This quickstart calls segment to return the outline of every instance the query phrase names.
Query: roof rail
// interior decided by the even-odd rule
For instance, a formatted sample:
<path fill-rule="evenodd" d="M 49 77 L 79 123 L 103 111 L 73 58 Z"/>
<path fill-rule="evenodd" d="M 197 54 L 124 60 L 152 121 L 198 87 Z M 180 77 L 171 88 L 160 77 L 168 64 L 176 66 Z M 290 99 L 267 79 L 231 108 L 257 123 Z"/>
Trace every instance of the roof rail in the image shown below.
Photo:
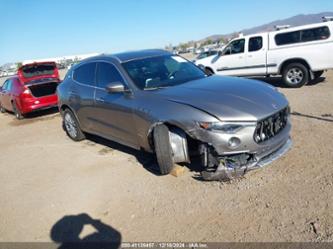
<path fill-rule="evenodd" d="M 333 21 L 333 16 L 323 16 L 322 18 L 323 22 Z"/>
<path fill-rule="evenodd" d="M 277 31 L 290 28 L 290 25 L 275 25 L 274 27 Z"/>

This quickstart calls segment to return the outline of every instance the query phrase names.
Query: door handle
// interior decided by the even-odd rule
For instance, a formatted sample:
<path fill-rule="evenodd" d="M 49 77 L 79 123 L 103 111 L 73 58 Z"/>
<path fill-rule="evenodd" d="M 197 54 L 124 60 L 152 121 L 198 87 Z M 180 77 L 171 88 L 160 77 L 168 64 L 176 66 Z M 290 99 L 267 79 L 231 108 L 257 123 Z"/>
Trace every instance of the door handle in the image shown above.
<path fill-rule="evenodd" d="M 251 58 L 254 56 L 250 55 L 247 57 Z"/>
<path fill-rule="evenodd" d="M 79 94 L 78 93 L 74 91 L 70 91 L 69 94 L 70 96 L 74 96 Z"/>
<path fill-rule="evenodd" d="M 103 98 L 96 98 L 96 101 L 99 102 L 104 103 L 105 101 L 105 99 Z"/>

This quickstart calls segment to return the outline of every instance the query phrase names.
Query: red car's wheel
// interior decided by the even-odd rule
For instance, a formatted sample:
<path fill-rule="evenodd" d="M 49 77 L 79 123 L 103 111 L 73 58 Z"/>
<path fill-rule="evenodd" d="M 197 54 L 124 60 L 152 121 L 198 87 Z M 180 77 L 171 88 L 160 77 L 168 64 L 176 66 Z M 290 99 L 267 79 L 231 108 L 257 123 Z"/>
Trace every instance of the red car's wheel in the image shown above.
<path fill-rule="evenodd" d="M 13 105 L 13 110 L 15 117 L 19 120 L 23 119 L 24 117 L 17 106 L 18 105 L 14 102 L 12 103 Z"/>
<path fill-rule="evenodd" d="M 5 108 L 2 107 L 1 102 L 0 104 L 0 111 L 1 113 L 5 113 L 6 112 Z"/>

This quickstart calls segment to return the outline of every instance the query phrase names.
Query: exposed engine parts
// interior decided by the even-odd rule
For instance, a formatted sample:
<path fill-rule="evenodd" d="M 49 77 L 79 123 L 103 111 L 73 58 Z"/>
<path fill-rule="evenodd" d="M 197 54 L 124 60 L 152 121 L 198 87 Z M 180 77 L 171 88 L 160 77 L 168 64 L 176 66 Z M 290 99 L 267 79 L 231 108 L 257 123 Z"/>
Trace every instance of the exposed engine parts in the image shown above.
<path fill-rule="evenodd" d="M 201 175 L 204 180 L 211 181 L 228 181 L 235 178 L 243 176 L 247 172 L 248 168 L 252 166 L 257 163 L 257 162 L 253 155 L 244 153 L 242 154 L 219 157 L 216 153 L 213 148 L 206 144 L 202 144 L 199 148 L 200 153 L 202 161 L 202 164 L 205 168 L 205 170 L 201 172 Z"/>

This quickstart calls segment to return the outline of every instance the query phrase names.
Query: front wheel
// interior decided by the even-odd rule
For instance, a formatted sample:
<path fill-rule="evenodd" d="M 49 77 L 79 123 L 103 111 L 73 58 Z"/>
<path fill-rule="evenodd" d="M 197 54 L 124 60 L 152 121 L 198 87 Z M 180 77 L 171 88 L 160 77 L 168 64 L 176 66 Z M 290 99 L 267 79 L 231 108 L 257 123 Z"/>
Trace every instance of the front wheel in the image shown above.
<path fill-rule="evenodd" d="M 80 130 L 79 124 L 73 112 L 68 109 L 67 108 L 64 112 L 63 119 L 63 124 L 67 134 L 72 140 L 76 141 L 80 141 L 86 138 L 85 137 L 85 136 L 81 129 Z"/>
<path fill-rule="evenodd" d="M 155 151 L 161 175 L 166 175 L 170 173 L 174 167 L 173 153 L 170 141 L 169 130 L 167 126 L 163 125 L 159 125 L 154 128 L 154 132 L 153 134 Z"/>
<path fill-rule="evenodd" d="M 309 71 L 306 66 L 300 63 L 291 63 L 285 67 L 282 74 L 284 83 L 287 87 L 297 88 L 301 87 L 307 83 L 309 79 Z"/>

